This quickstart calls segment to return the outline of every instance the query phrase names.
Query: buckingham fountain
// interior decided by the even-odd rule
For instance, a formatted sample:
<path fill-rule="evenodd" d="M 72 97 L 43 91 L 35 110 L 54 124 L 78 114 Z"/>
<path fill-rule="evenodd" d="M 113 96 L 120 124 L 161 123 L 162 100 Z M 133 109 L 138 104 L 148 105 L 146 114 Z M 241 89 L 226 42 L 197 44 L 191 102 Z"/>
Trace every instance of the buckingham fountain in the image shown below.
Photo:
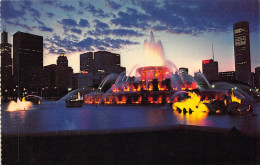
<path fill-rule="evenodd" d="M 101 83 L 97 91 L 84 95 L 84 103 L 88 104 L 109 105 L 142 105 L 167 104 L 172 106 L 174 111 L 175 110 L 186 112 L 192 112 L 197 110 L 202 111 L 218 113 L 229 112 L 240 112 L 251 111 L 253 102 L 249 102 L 238 96 L 242 94 L 237 91 L 233 91 L 233 89 L 228 87 L 223 89 L 213 89 L 205 77 L 201 73 L 201 79 L 208 85 L 208 89 L 201 88 L 193 77 L 189 75 L 180 73 L 175 64 L 165 58 L 161 41 L 155 41 L 153 33 L 152 31 L 150 34 L 150 39 L 144 41 L 144 53 L 143 60 L 136 64 L 126 73 L 122 73 L 118 76 L 114 74 L 108 75 Z M 101 89 L 109 84 L 112 84 L 110 88 L 106 91 Z"/>

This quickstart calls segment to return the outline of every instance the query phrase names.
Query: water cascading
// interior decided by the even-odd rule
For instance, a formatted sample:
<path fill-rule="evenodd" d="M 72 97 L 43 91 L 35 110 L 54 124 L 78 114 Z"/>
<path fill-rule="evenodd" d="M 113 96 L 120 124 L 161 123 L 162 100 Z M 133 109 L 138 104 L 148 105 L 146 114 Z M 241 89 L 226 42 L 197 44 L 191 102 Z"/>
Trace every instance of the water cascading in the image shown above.
<path fill-rule="evenodd" d="M 151 31 L 149 39 L 144 41 L 143 52 L 143 57 L 141 61 L 126 72 L 119 75 L 110 89 L 102 93 L 102 91 L 97 93 L 91 93 L 84 96 L 84 102 L 88 104 L 114 104 L 112 105 L 121 104 L 163 104 L 171 102 L 170 98 L 176 91 L 183 90 L 188 90 L 198 89 L 197 85 L 195 81 L 191 83 L 186 82 L 183 77 L 179 73 L 177 67 L 170 61 L 165 58 L 163 48 L 161 41 L 155 41 L 153 33 Z M 105 85 L 110 78 L 111 80 L 111 74 L 104 79 L 100 85 L 100 87 Z"/>

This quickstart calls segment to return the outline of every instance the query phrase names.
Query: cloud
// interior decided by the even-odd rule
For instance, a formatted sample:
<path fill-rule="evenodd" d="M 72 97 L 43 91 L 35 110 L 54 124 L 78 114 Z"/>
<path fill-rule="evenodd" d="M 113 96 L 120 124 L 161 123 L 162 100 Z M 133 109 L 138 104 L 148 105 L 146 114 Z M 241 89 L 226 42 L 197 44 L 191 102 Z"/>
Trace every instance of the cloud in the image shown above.
<path fill-rule="evenodd" d="M 144 36 L 144 34 L 134 30 L 130 29 L 103 29 L 99 28 L 101 29 L 97 29 L 90 31 L 88 31 L 89 36 L 90 35 L 97 36 L 109 35 L 113 35 L 119 37 L 139 37 Z"/>
<path fill-rule="evenodd" d="M 36 22 L 41 25 L 45 25 L 43 22 L 37 19 Z"/>
<path fill-rule="evenodd" d="M 61 20 L 61 24 L 62 24 L 66 26 L 77 26 L 77 22 L 75 20 L 71 19 L 63 19 Z"/>
<path fill-rule="evenodd" d="M 53 30 L 53 29 L 45 26 L 41 26 L 40 25 L 39 30 L 43 31 L 52 32 Z"/>
<path fill-rule="evenodd" d="M 73 29 L 72 27 L 71 32 L 79 34 L 83 33 L 82 32 L 82 30 L 74 28 Z"/>
<path fill-rule="evenodd" d="M 123 6 L 119 4 L 114 2 L 115 1 L 107 0 L 107 4 L 111 9 L 116 10 L 117 10 Z"/>
<path fill-rule="evenodd" d="M 129 40 L 115 39 L 108 38 L 102 39 L 96 38 L 94 39 L 90 37 L 89 37 L 85 39 L 84 39 L 77 43 L 75 43 L 75 45 L 79 50 L 80 51 L 86 50 L 90 50 L 94 48 L 100 48 L 100 47 L 108 49 L 109 48 L 113 48 L 117 49 L 122 48 L 123 45 L 131 45 L 140 44 L 137 42 L 133 42 Z"/>
<path fill-rule="evenodd" d="M 46 13 L 49 18 L 53 18 L 55 15 L 55 14 L 51 12 L 47 12 L 49 13 Z"/>
<path fill-rule="evenodd" d="M 126 10 L 119 11 L 110 21 L 112 24 L 123 27 L 128 28 L 138 28 L 143 30 L 148 29 L 152 29 L 158 31 L 165 31 L 170 33 L 181 34 L 198 35 L 209 32 L 224 32 L 232 30 L 233 26 L 233 23 L 245 20 L 249 21 L 250 25 L 250 31 L 259 31 L 259 3 L 257 0 L 253 0 L 247 1 L 248 0 L 230 1 L 223 0 L 207 1 L 200 0 L 198 1 L 194 1 L 190 0 L 186 1 L 159 0 L 155 1 L 139 0 L 131 0 L 133 6 L 139 6 L 134 8 L 126 8 Z"/>
<path fill-rule="evenodd" d="M 65 5 L 67 4 L 63 5 L 62 3 L 57 3 L 56 6 L 57 7 L 63 10 L 68 11 L 75 11 L 76 9 L 76 8 L 70 5 Z"/>
<path fill-rule="evenodd" d="M 21 10 L 16 7 L 17 2 L 13 1 L 1 1 L 1 15 L 2 19 L 7 20 L 21 18 L 25 19 L 24 18 L 25 14 L 26 14 L 25 12 Z"/>
<path fill-rule="evenodd" d="M 160 25 L 152 27 L 159 30 L 165 30 L 171 33 L 182 34 L 182 33 L 195 35 L 204 33 L 205 32 L 222 32 L 227 31 L 232 29 L 234 23 L 243 20 L 248 20 L 252 26 L 250 28 L 253 30 L 259 28 L 259 4 L 257 0 L 247 1 L 243 0 L 237 1 L 227 1 L 223 0 L 209 1 L 181 1 L 177 3 L 169 0 L 162 1 L 158 1 L 154 3 L 147 3 L 147 1 L 141 1 L 137 2 L 138 4 L 152 20 L 150 22 L 154 23 L 156 22 Z"/>
<path fill-rule="evenodd" d="M 117 17 L 112 19 L 111 18 L 111 23 L 115 25 L 120 25 L 121 27 L 125 27 L 129 28 L 134 27 L 144 29 L 148 27 L 150 16 L 144 13 L 142 13 L 138 11 L 135 9 L 127 8 L 127 11 L 125 12 L 121 12 L 123 11 L 118 12 Z"/>
<path fill-rule="evenodd" d="M 88 21 L 84 19 L 80 19 L 79 24 L 77 24 L 81 27 L 90 27 L 90 25 Z"/>
<path fill-rule="evenodd" d="M 21 10 L 25 12 L 26 11 L 28 11 L 33 18 L 40 18 L 41 16 L 40 12 L 38 10 L 34 9 L 32 1 L 22 1 L 21 4 Z"/>
<path fill-rule="evenodd" d="M 89 4 L 84 8 L 94 16 L 104 18 L 109 17 L 109 14 L 107 14 L 101 9 L 100 8 L 96 9 L 94 5 Z"/>
<path fill-rule="evenodd" d="M 52 5 L 56 2 L 52 0 L 53 1 L 49 0 L 40 0 L 40 2 L 44 4 Z"/>
<path fill-rule="evenodd" d="M 36 18 L 40 18 L 41 15 L 39 11 L 34 9 L 35 8 L 30 8 L 29 10 L 31 14 L 31 16 Z"/>
<path fill-rule="evenodd" d="M 6 23 L 13 26 L 18 27 L 24 28 L 25 29 L 29 31 L 30 31 L 34 28 L 32 28 L 26 24 L 19 23 L 18 21 L 13 22 L 8 20 L 6 20 Z"/>
<path fill-rule="evenodd" d="M 52 45 L 49 47 L 48 48 L 50 52 L 55 52 L 56 49 L 63 49 L 69 52 L 82 51 L 90 51 L 94 49 L 102 50 L 106 50 L 111 48 L 115 49 L 119 49 L 123 47 L 125 45 L 134 45 L 139 44 L 138 42 L 134 42 L 129 40 L 118 39 L 114 39 L 107 37 L 103 39 L 96 37 L 95 38 L 89 37 L 83 39 L 79 41 L 78 40 L 74 40 L 70 37 L 72 36 L 62 37 L 56 34 L 55 33 L 52 37 L 48 37 L 44 40 L 49 44 L 47 45 Z"/>
<path fill-rule="evenodd" d="M 100 29 L 104 29 L 109 28 L 109 25 L 105 23 L 98 20 L 93 20 L 94 25 L 95 23 L 94 27 Z"/>
<path fill-rule="evenodd" d="M 142 33 L 140 33 L 137 31 L 129 29 L 111 29 L 113 30 L 108 30 L 109 34 L 112 34 L 118 36 L 131 36 L 140 37 L 145 35 Z"/>
<path fill-rule="evenodd" d="M 52 37 L 48 37 L 44 40 L 47 42 L 52 43 L 50 44 L 56 48 L 54 49 L 67 49 L 65 50 L 70 51 L 72 52 L 77 50 L 73 47 L 74 41 L 66 38 L 62 38 L 58 35 L 55 32 L 54 34 Z"/>

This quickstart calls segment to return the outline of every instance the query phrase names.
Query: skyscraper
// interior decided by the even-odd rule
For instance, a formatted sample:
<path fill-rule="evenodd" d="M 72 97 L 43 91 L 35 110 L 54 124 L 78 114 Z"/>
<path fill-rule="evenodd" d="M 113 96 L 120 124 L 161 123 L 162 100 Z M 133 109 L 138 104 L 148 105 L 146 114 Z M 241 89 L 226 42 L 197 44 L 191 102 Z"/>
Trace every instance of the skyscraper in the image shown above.
<path fill-rule="evenodd" d="M 238 22 L 233 25 L 234 43 L 234 50 L 235 64 L 236 80 L 243 83 L 248 83 L 246 84 L 252 85 L 251 74 L 251 68 L 250 53 L 250 49 L 249 30 L 249 23 L 246 21 L 240 21 L 242 22 Z"/>
<path fill-rule="evenodd" d="M 179 67 L 179 72 L 183 74 L 188 74 L 188 68 L 181 67 L 180 69 Z"/>
<path fill-rule="evenodd" d="M 85 73 L 92 73 L 93 75 L 93 86 L 97 86 L 100 84 L 104 77 L 111 73 L 115 73 L 119 74 L 124 71 L 125 71 L 125 67 L 121 67 L 120 60 L 120 55 L 118 54 L 113 53 L 105 51 L 99 51 L 97 52 L 91 52 L 85 53 L 80 55 L 80 70 Z"/>
<path fill-rule="evenodd" d="M 260 67 L 256 67 L 255 70 L 254 84 L 254 86 L 258 89 L 260 89 Z"/>
<path fill-rule="evenodd" d="M 94 58 L 94 53 L 92 52 L 86 52 L 88 53 L 81 54 L 80 57 L 80 70 L 83 71 L 90 73 L 92 73 L 94 69 L 94 64 L 93 66 Z"/>
<path fill-rule="evenodd" d="M 72 90 L 72 84 L 73 74 L 73 70 L 72 68 L 68 66 L 68 61 L 67 57 L 66 57 L 64 52 L 61 52 L 60 55 L 57 60 L 57 66 L 55 72 L 55 77 L 56 87 L 60 88 L 59 89 L 60 96 L 62 96 L 66 94 L 71 90 Z"/>
<path fill-rule="evenodd" d="M 209 59 L 211 60 L 203 60 L 202 63 L 202 71 L 205 76 L 209 82 L 215 81 L 218 80 L 218 62 L 213 60 L 214 59 Z"/>
<path fill-rule="evenodd" d="M 41 78 L 43 67 L 43 37 L 41 36 L 36 35 L 22 32 L 19 31 L 14 34 L 13 39 L 13 60 L 14 76 L 16 83 L 19 87 L 19 91 L 20 91 L 19 95 L 21 96 L 24 91 L 27 91 L 29 94 L 33 92 L 37 92 L 37 90 L 39 95 L 39 89 L 41 89 Z"/>
<path fill-rule="evenodd" d="M 11 49 L 11 44 L 8 43 L 8 34 L 4 29 L 2 33 L 1 34 L 1 42 L 0 46 L 1 52 L 1 90 L 2 96 L 6 97 L 10 91 L 11 90 L 10 83 L 12 75 L 12 66 Z"/>

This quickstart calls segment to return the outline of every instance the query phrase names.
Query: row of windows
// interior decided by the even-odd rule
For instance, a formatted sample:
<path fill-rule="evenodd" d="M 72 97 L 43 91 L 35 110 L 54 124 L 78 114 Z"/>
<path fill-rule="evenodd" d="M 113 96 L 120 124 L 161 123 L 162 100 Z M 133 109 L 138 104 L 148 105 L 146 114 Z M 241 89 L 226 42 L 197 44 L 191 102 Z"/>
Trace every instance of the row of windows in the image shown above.
<path fill-rule="evenodd" d="M 239 62 L 241 63 L 236 63 L 236 65 L 248 64 L 246 63 L 248 62 Z"/>

